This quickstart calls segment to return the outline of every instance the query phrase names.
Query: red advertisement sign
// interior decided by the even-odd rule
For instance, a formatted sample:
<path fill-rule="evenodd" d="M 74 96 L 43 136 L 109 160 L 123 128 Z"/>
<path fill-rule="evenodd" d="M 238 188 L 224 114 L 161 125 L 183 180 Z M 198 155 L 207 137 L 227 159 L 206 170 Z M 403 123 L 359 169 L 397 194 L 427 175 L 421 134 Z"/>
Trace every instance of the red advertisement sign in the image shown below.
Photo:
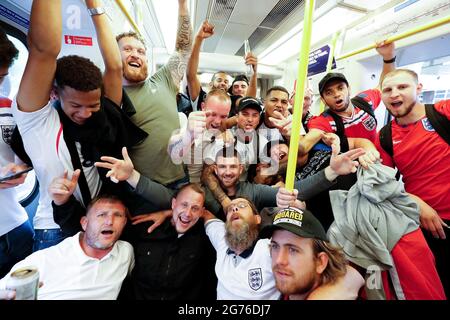
<path fill-rule="evenodd" d="M 81 45 L 88 46 L 92 46 L 92 37 L 76 36 L 66 35 L 64 36 L 65 42 L 66 44 L 75 45 Z"/>

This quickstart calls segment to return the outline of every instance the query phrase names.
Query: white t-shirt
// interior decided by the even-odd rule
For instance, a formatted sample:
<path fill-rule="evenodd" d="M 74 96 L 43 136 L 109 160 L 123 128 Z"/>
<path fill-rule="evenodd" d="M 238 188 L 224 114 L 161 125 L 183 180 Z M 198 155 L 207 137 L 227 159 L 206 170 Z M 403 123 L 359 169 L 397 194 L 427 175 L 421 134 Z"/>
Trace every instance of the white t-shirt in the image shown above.
<path fill-rule="evenodd" d="M 15 188 L 10 188 L 6 189 L 0 189 L 0 203 L 1 207 L 0 212 L 0 236 L 5 234 L 24 223 L 28 218 L 27 214 L 23 207 L 19 203 L 16 190 Z M 16 125 L 12 116 L 11 109 L 8 105 L 8 100 L 1 98 L 3 103 L 0 104 L 0 127 L 1 131 L 0 146 L 0 169 L 10 163 L 15 163 L 16 158 L 14 153 L 10 147 L 10 139 L 13 131 Z M 20 163 L 20 162 L 17 158 L 17 162 Z"/>
<path fill-rule="evenodd" d="M 34 266 L 39 269 L 39 280 L 43 282 L 43 286 L 38 291 L 38 300 L 112 300 L 117 299 L 123 281 L 130 272 L 134 266 L 134 255 L 132 246 L 127 242 L 119 240 L 115 243 L 112 250 L 100 260 L 86 255 L 80 245 L 80 232 L 74 236 L 67 238 L 57 245 L 35 252 L 14 266 L 9 274 L 0 280 L 0 289 L 5 289 L 10 273 L 21 267 Z"/>
<path fill-rule="evenodd" d="M 275 279 L 272 272 L 269 246 L 270 239 L 262 239 L 258 240 L 251 254 L 245 258 L 228 252 L 228 246 L 225 239 L 225 223 L 217 219 L 213 219 L 208 221 L 205 227 L 208 236 L 217 253 L 217 259 L 215 269 L 218 280 L 217 291 L 217 300 L 275 300 L 279 298 L 281 293 L 276 288 Z"/>
<path fill-rule="evenodd" d="M 39 204 L 34 219 L 33 224 L 35 229 L 55 229 L 60 227 L 53 221 L 53 209 L 51 203 L 51 199 L 48 193 L 48 188 L 52 180 L 56 177 L 62 177 L 65 169 L 67 169 L 69 178 L 72 176 L 73 168 L 69 151 L 63 137 L 62 124 L 56 109 L 52 107 L 50 102 L 43 108 L 34 112 L 23 112 L 18 110 L 16 99 L 14 99 L 12 107 L 13 114 L 21 134 L 25 150 L 29 156 L 33 164 L 35 172 L 39 182 L 39 191 L 40 195 Z M 101 181 L 96 166 L 86 168 L 82 167 L 87 181 L 90 191 L 92 197 L 96 196 L 101 187 Z M 79 187 L 77 186 L 73 196 L 84 205 Z M 82 162 L 82 158 L 80 154 L 80 145 L 76 142 L 76 146 Z"/>
<path fill-rule="evenodd" d="M 264 122 L 259 126 L 258 130 L 257 130 L 259 135 L 264 137 L 268 142 L 271 141 L 278 141 L 280 140 L 285 141 L 285 139 L 277 128 L 270 128 L 266 126 Z"/>

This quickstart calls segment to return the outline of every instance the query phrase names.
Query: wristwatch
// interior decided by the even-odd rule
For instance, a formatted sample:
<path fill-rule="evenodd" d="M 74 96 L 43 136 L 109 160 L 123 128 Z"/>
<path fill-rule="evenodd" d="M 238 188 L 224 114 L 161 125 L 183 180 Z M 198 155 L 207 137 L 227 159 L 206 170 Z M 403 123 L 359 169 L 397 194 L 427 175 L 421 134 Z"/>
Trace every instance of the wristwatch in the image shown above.
<path fill-rule="evenodd" d="M 106 12 L 104 8 L 105 7 L 96 7 L 94 8 L 88 8 L 88 11 L 90 15 L 91 16 L 104 14 Z"/>

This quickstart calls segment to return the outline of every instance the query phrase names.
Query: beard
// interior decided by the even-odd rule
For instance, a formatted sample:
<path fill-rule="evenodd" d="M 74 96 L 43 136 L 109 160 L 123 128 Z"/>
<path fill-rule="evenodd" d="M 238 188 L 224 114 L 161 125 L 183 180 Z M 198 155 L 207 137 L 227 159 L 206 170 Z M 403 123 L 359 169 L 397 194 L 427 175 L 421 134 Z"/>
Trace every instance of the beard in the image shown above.
<path fill-rule="evenodd" d="M 134 72 L 134 68 L 124 64 L 123 67 L 123 77 L 128 81 L 132 83 L 135 83 L 145 81 L 148 76 L 148 69 L 147 65 L 142 65 L 138 72 Z"/>
<path fill-rule="evenodd" d="M 407 116 L 413 109 L 417 102 L 418 101 L 413 101 L 409 106 L 405 108 L 406 109 L 402 111 L 400 110 L 392 112 L 389 108 L 386 108 L 391 115 L 396 118 L 401 118 Z"/>
<path fill-rule="evenodd" d="M 275 277 L 276 287 L 283 295 L 302 295 L 310 292 L 314 287 L 316 283 L 316 275 L 312 272 L 304 276 L 300 281 L 297 279 L 291 278 L 290 281 L 285 279 L 281 280 L 277 277 L 276 272 L 280 268 L 277 266 L 273 266 L 273 272 Z"/>
<path fill-rule="evenodd" d="M 111 241 L 106 243 L 101 243 L 101 242 L 95 234 L 88 231 L 84 233 L 85 240 L 89 247 L 96 249 L 105 250 L 111 248 L 115 243 L 115 241 Z"/>
<path fill-rule="evenodd" d="M 234 227 L 231 222 L 227 221 L 226 226 L 226 230 L 225 239 L 230 249 L 237 251 L 244 250 L 251 247 L 257 238 L 258 236 L 258 226 L 255 224 L 250 224 L 244 221 L 242 223 L 239 227 Z"/>

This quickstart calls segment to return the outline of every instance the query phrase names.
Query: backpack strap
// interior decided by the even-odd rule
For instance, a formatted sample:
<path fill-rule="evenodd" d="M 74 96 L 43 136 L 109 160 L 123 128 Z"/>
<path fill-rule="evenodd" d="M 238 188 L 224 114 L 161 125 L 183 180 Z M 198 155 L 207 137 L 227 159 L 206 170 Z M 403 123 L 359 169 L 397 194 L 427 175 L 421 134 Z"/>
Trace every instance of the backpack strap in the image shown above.
<path fill-rule="evenodd" d="M 23 141 L 19 130 L 17 126 L 16 126 L 13 131 L 11 139 L 11 148 L 14 152 L 22 161 L 28 165 L 28 166 L 33 167 L 33 166 L 32 162 L 24 148 Z"/>
<path fill-rule="evenodd" d="M 379 134 L 379 138 L 381 147 L 391 156 L 393 162 L 395 163 L 393 155 L 393 151 L 392 132 L 392 121 L 390 121 L 380 130 Z M 401 176 L 399 169 L 397 167 L 396 180 L 400 180 L 400 176 Z"/>
<path fill-rule="evenodd" d="M 393 158 L 393 152 L 392 131 L 392 122 L 390 121 L 380 130 L 379 134 L 380 144 L 381 146 L 384 150 L 386 152 Z"/>
<path fill-rule="evenodd" d="M 355 97 L 351 99 L 351 103 L 355 106 L 361 109 L 374 118 L 377 123 L 377 121 L 372 106 L 363 98 L 359 96 L 355 96 Z"/>
<path fill-rule="evenodd" d="M 445 116 L 438 112 L 435 108 L 433 104 L 426 104 L 425 107 L 426 115 L 431 124 L 437 133 L 450 145 L 450 120 Z"/>

